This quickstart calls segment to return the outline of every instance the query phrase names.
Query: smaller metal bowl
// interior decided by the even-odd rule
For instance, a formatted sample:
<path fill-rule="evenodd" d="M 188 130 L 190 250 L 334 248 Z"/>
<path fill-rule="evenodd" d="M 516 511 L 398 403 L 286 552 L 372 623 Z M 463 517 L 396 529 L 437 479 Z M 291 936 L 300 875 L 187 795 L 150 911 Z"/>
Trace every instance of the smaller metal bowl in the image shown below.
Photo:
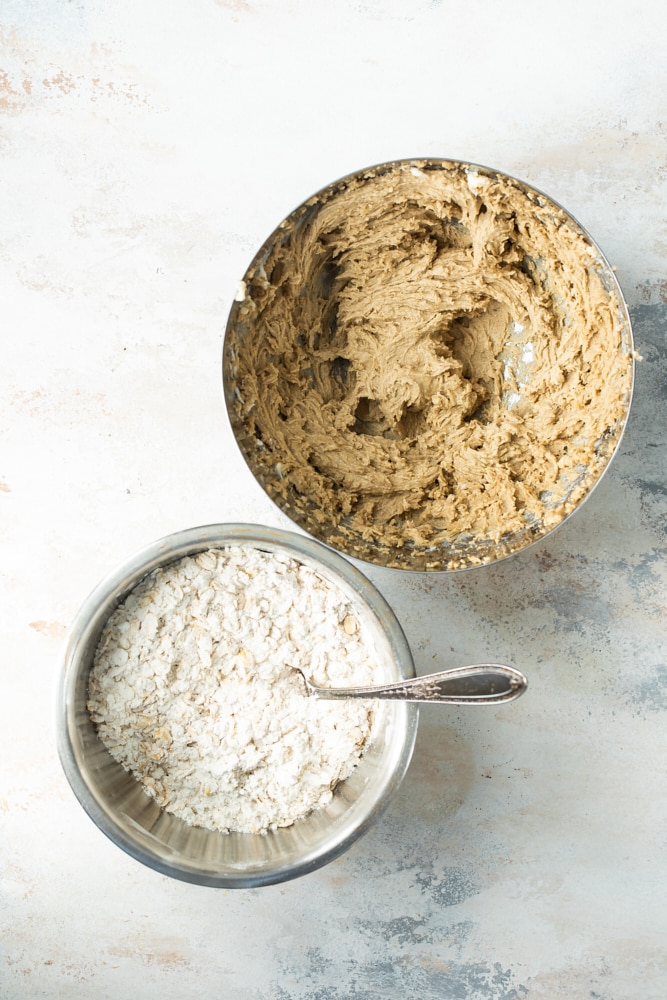
<path fill-rule="evenodd" d="M 248 888 L 289 880 L 319 868 L 347 850 L 382 813 L 399 786 L 410 762 L 416 734 L 418 713 L 415 704 L 383 702 L 377 715 L 373 739 L 356 769 L 337 788 L 330 804 L 287 827 L 260 835 L 235 833 L 225 834 L 191 826 L 160 808 L 145 792 L 139 783 L 113 759 L 99 738 L 87 710 L 88 680 L 100 634 L 110 615 L 142 579 L 154 569 L 203 550 L 236 544 L 289 554 L 340 588 L 365 613 L 372 627 L 379 660 L 387 682 L 415 676 L 410 648 L 394 613 L 373 585 L 348 561 L 315 541 L 289 532 L 256 525 L 220 524 L 188 529 L 160 539 L 129 559 L 94 590 L 77 614 L 66 646 L 57 699 L 57 734 L 60 759 L 69 783 L 82 806 L 101 831 L 136 860 L 162 873 L 184 881 L 216 887 Z"/>

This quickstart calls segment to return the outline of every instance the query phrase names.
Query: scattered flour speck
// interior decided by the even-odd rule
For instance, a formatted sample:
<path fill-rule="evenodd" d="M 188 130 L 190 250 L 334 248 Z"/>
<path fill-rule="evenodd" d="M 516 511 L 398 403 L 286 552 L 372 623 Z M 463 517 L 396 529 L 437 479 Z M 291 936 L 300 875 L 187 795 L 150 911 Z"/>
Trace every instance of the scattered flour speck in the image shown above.
<path fill-rule="evenodd" d="M 363 701 L 323 701 L 306 695 L 295 666 L 321 685 L 367 684 L 379 679 L 371 631 L 347 594 L 292 556 L 240 545 L 232 545 L 183 558 L 148 575 L 113 613 L 102 632 L 90 676 L 88 709 L 99 735 L 114 758 L 133 774 L 160 806 L 190 824 L 224 832 L 258 833 L 287 825 L 330 801 L 337 783 L 349 776 L 372 736 L 373 705 Z"/>

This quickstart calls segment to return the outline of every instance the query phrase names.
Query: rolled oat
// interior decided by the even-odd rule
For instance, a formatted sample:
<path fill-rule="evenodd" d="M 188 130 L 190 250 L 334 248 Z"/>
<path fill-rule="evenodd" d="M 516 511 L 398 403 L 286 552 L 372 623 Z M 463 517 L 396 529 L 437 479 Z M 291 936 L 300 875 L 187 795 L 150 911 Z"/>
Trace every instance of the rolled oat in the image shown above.
<path fill-rule="evenodd" d="M 372 635 L 359 610 L 338 587 L 293 557 L 248 546 L 232 545 L 181 559 L 148 575 L 113 613 L 102 634 L 90 676 L 88 709 L 100 737 L 114 758 L 133 774 L 159 805 L 190 824 L 224 832 L 259 833 L 286 825 L 331 801 L 335 786 L 353 771 L 371 736 L 374 706 L 362 701 L 328 702 L 307 696 L 295 666 L 321 685 L 363 684 L 378 680 Z"/>

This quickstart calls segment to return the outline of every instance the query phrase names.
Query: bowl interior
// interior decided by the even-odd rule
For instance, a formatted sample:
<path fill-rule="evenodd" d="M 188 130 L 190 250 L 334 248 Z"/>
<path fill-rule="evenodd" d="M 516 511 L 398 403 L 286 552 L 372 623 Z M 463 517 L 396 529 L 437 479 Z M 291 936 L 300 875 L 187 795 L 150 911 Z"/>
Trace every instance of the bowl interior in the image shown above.
<path fill-rule="evenodd" d="M 353 843 L 380 814 L 400 784 L 410 759 L 416 733 L 417 712 L 414 705 L 386 702 L 380 703 L 371 744 L 350 777 L 339 785 L 330 804 L 287 827 L 261 835 L 233 833 L 224 834 L 192 826 L 163 810 L 145 793 L 139 783 L 113 759 L 97 735 L 87 709 L 88 678 L 99 637 L 109 615 L 144 576 L 159 564 L 230 542 L 256 545 L 267 551 L 285 550 L 332 581 L 363 609 L 372 628 L 378 657 L 387 681 L 415 675 L 409 647 L 391 609 L 358 571 L 311 540 L 269 529 L 240 526 L 215 526 L 186 532 L 155 544 L 101 585 L 82 608 L 66 650 L 59 709 L 59 749 L 65 772 L 80 802 L 102 831 L 129 854 L 160 872 L 194 883 L 214 886 L 249 887 L 281 881 L 307 873 L 333 859 Z"/>
<path fill-rule="evenodd" d="M 371 564 L 418 571 L 450 571 L 492 562 L 522 550 L 561 524 L 592 491 L 618 446 L 627 420 L 633 385 L 633 344 L 628 312 L 612 268 L 585 231 L 561 207 L 528 185 L 485 168 L 446 160 L 397 161 L 358 172 L 328 186 L 296 209 L 265 242 L 246 271 L 243 296 L 232 305 L 223 350 L 223 379 L 227 413 L 241 453 L 260 486 L 289 518 L 307 533 L 347 555 Z M 443 311 L 432 354 L 452 350 L 467 382 L 479 388 L 478 374 L 469 370 L 466 340 L 486 331 L 502 309 L 507 342 L 494 358 L 496 383 L 506 379 L 498 393 L 510 421 L 520 396 L 522 406 L 539 408 L 539 390 L 532 387 L 546 378 L 539 358 L 525 363 L 533 347 L 524 316 L 549 286 L 550 274 L 563 269 L 557 245 L 549 261 L 539 257 L 530 233 L 539 224 L 567 249 L 575 245 L 577 261 L 563 286 L 550 296 L 560 326 L 543 353 L 570 351 L 573 336 L 595 337 L 601 328 L 616 346 L 605 360 L 607 384 L 618 383 L 619 400 L 608 423 L 597 415 L 604 402 L 582 397 L 583 421 L 571 421 L 566 438 L 554 442 L 558 462 L 564 470 L 557 484 L 550 480 L 534 502 L 517 493 L 519 515 L 511 526 L 449 532 L 445 513 L 426 543 L 409 493 L 415 490 L 408 474 L 404 508 L 395 503 L 391 518 L 357 516 L 367 500 L 352 473 L 361 434 L 367 436 L 372 474 L 362 488 L 372 493 L 385 476 L 390 497 L 398 480 L 395 471 L 396 442 L 382 439 L 411 435 L 416 448 L 400 455 L 416 455 L 423 408 L 404 405 L 402 418 L 390 427 L 373 399 L 360 398 L 347 416 L 348 387 L 370 382 L 350 358 L 356 329 L 381 338 L 383 328 L 374 317 L 384 270 L 373 276 L 373 291 L 360 290 L 358 314 L 347 298 L 350 282 L 340 264 L 356 252 L 353 244 L 341 246 L 339 204 L 364 207 L 364 193 L 375 187 L 410 202 L 425 185 L 432 184 L 434 205 L 440 194 L 440 177 L 456 176 L 461 204 L 472 204 L 485 183 L 513 191 L 523 214 L 511 236 L 522 247 L 523 259 L 501 264 L 518 275 L 517 286 L 495 302 L 491 293 L 480 306 L 470 305 L 469 289 L 462 289 L 460 308 L 455 304 Z M 451 244 L 453 262 L 471 237 L 466 210 L 455 204 L 440 214 L 427 238 Z M 379 248 L 391 243 L 395 218 L 386 224 L 378 213 L 373 218 Z M 451 465 L 425 488 L 422 495 L 434 496 L 446 490 Z M 463 417 L 484 435 L 488 413 L 486 404 Z M 576 306 L 581 297 L 592 299 L 585 323 L 576 318 Z M 396 381 L 413 382 L 415 370 L 399 368 Z M 562 452 L 585 452 L 586 461 L 568 462 Z M 287 414 L 284 399 L 294 386 L 296 403 Z M 292 328 L 292 341 L 276 334 L 279 324 Z M 440 285 L 425 283 L 425 293 L 435 294 Z M 389 325 L 402 315 L 389 307 Z M 428 206 L 419 226 L 430 225 Z M 320 424 L 318 411 L 334 414 Z M 506 477 L 509 490 L 515 477 L 513 468 Z M 309 428 L 318 424 L 318 445 Z M 346 461 L 334 461 L 337 447 Z M 379 399 L 383 407 L 393 390 Z"/>

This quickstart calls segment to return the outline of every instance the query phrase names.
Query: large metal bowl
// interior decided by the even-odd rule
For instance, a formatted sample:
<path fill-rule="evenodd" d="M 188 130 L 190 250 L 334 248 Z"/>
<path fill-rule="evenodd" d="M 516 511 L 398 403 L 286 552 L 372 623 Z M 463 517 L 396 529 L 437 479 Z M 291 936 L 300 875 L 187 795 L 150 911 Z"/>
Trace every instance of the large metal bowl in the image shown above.
<path fill-rule="evenodd" d="M 261 247 L 248 267 L 228 319 L 223 350 L 223 384 L 228 417 L 240 452 L 261 488 L 295 524 L 307 533 L 344 554 L 370 564 L 417 571 L 454 571 L 492 563 L 518 552 L 549 534 L 569 517 L 591 493 L 608 466 L 621 441 L 630 406 L 634 375 L 634 351 L 627 307 L 612 267 L 584 229 L 555 201 L 523 182 L 480 165 L 441 159 L 417 159 L 385 163 L 350 174 L 314 194 L 284 219 Z M 434 543 L 385 540 L 383 522 L 359 527 L 343 506 L 343 497 L 352 505 L 344 471 L 336 479 L 318 469 L 322 455 L 313 450 L 304 460 L 303 449 L 296 460 L 292 424 L 281 411 L 282 386 L 294 385 L 297 377 L 304 394 L 319 382 L 320 361 L 314 356 L 320 348 L 311 348 L 312 374 L 307 354 L 298 375 L 288 369 L 288 359 L 305 339 L 328 346 L 337 329 L 337 259 L 328 248 L 337 230 L 318 235 L 313 256 L 304 259 L 302 234 L 320 231 L 320 217 L 341 199 L 376 184 L 411 174 L 427 180 L 443 172 L 457 173 L 476 185 L 502 182 L 521 194 L 528 229 L 532 219 L 547 219 L 555 232 L 580 242 L 583 262 L 572 277 L 577 287 L 595 286 L 607 303 L 606 315 L 613 316 L 614 336 L 618 336 L 617 368 L 622 368 L 621 403 L 614 421 L 596 431 L 589 463 L 564 473 L 562 494 L 544 489 L 548 509 L 544 517 L 528 512 L 522 524 L 487 536 L 469 533 L 451 534 L 439 527 Z M 271 318 L 266 319 L 264 302 L 282 301 L 286 297 L 297 303 L 314 288 L 323 305 L 322 319 L 310 329 L 293 328 L 293 345 L 277 349 Z M 260 405 L 245 398 L 242 358 L 254 355 L 263 343 L 268 344 L 261 371 L 252 372 Z M 309 475 L 331 484 L 336 503 L 325 504 L 304 484 L 304 476 L 294 477 L 295 460 L 309 467 Z M 285 261 L 295 261 L 295 279 L 285 282 Z M 540 276 L 541 259 L 525 257 L 524 261 Z M 556 271 L 560 268 L 557 245 L 551 258 Z M 563 303 L 564 327 L 574 325 Z M 378 236 L 391 246 L 391 231 Z M 535 296 L 540 295 L 540 279 L 535 281 Z M 332 367 L 339 362 L 348 364 L 344 357 L 333 360 Z M 348 368 L 341 375 L 347 382 Z M 357 429 L 349 430 L 350 441 Z"/>
<path fill-rule="evenodd" d="M 192 883 L 221 887 L 254 887 L 296 878 L 326 864 L 350 847 L 380 816 L 401 783 L 412 755 L 417 725 L 417 707 L 411 704 L 385 701 L 380 705 L 371 744 L 350 777 L 339 785 L 330 804 L 287 827 L 260 835 L 235 833 L 225 834 L 191 826 L 161 809 L 133 777 L 112 758 L 98 736 L 87 709 L 88 678 L 101 632 L 109 616 L 141 579 L 158 567 L 209 548 L 238 544 L 291 555 L 339 587 L 362 610 L 370 621 L 379 662 L 387 681 L 415 676 L 410 647 L 392 610 L 371 583 L 346 560 L 311 539 L 288 532 L 255 525 L 221 524 L 188 529 L 156 541 L 127 561 L 96 588 L 77 613 L 65 650 L 57 698 L 57 730 L 59 755 L 68 781 L 84 809 L 103 833 L 135 859 L 164 874 Z"/>

